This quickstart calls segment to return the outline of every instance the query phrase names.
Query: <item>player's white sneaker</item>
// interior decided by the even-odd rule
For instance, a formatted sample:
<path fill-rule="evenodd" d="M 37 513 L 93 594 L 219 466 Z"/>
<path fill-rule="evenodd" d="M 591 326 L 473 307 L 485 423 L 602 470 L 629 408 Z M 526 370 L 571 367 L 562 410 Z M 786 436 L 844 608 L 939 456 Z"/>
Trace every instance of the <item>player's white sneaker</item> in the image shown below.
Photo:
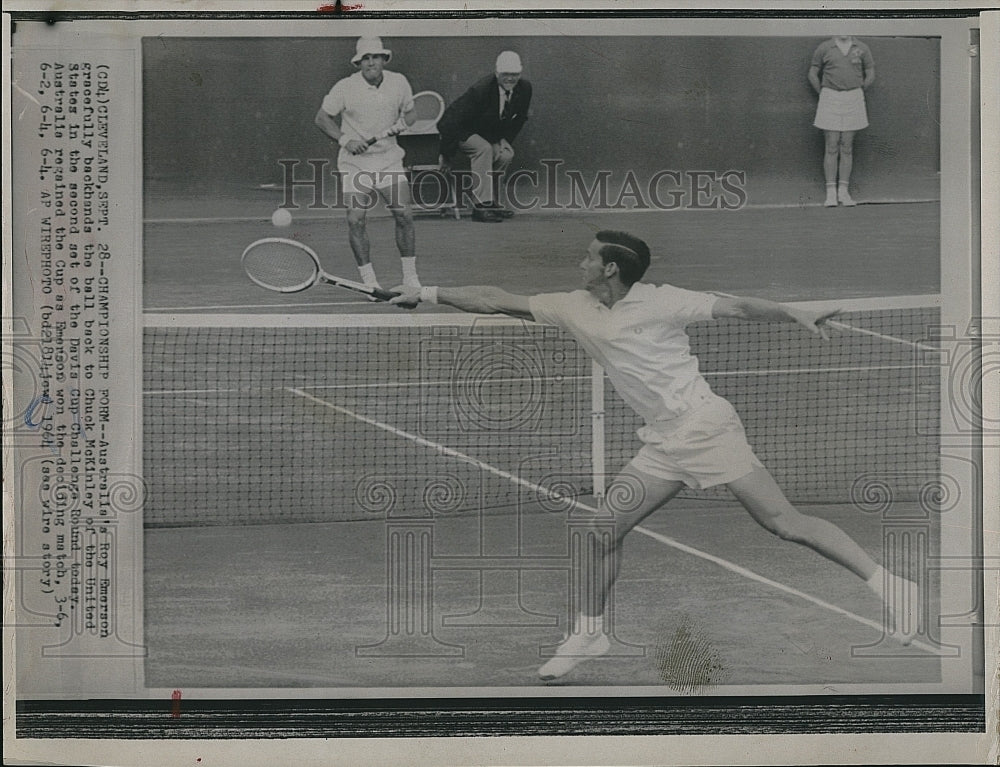
<path fill-rule="evenodd" d="M 573 633 L 557 648 L 554 656 L 538 669 L 538 675 L 544 680 L 550 680 L 562 677 L 578 665 L 586 660 L 606 654 L 610 648 L 610 641 L 607 635 L 603 632 L 595 634 L 583 633 Z"/>
<path fill-rule="evenodd" d="M 848 207 L 856 206 L 856 202 L 850 195 L 846 186 L 840 186 L 838 190 L 837 197 L 841 205 Z"/>
<path fill-rule="evenodd" d="M 835 189 L 832 185 L 827 187 L 827 195 L 824 204 L 825 207 L 836 207 L 838 203 L 837 200 L 837 194 Z"/>

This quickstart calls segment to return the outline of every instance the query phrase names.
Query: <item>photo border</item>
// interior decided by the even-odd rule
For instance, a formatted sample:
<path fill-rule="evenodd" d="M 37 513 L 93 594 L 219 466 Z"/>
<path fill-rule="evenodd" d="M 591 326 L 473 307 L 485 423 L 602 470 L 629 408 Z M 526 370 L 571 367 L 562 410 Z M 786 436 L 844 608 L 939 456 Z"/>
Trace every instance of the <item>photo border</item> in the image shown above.
<path fill-rule="evenodd" d="M 614 698 L 615 706 L 600 698 L 419 698 L 335 700 L 239 699 L 184 701 L 182 716 L 150 722 L 151 716 L 173 710 L 169 701 L 136 699 L 58 700 L 24 699 L 16 701 L 16 737 L 32 739 L 65 738 L 303 738 L 330 737 L 353 738 L 595 734 L 586 727 L 599 728 L 600 735 L 783 734 L 850 733 L 987 733 L 986 695 L 886 695 L 882 696 L 769 696 L 765 698 L 657 697 Z M 827 18 L 890 19 L 959 18 L 981 13 L 974 9 L 807 11 L 769 10 L 670 11 L 641 9 L 624 11 L 554 10 L 351 12 L 353 18 L 375 19 L 554 18 L 705 18 L 820 19 Z M 150 11 L 125 15 L 115 12 L 14 11 L 13 20 L 47 21 L 102 20 L 240 20 L 325 18 L 324 14 L 298 11 L 230 13 L 195 11 L 165 14 Z M 984 122 L 983 141 L 996 147 L 996 124 Z M 999 316 L 994 307 L 988 310 L 989 289 L 983 289 L 983 317 Z M 992 195 L 983 200 L 983 219 L 997 206 Z M 987 688 L 994 691 L 995 678 L 987 678 Z M 5 218 L 9 225 L 9 204 L 5 199 Z M 347 13 L 343 5 L 332 13 Z M 987 637 L 988 651 L 994 641 Z"/>

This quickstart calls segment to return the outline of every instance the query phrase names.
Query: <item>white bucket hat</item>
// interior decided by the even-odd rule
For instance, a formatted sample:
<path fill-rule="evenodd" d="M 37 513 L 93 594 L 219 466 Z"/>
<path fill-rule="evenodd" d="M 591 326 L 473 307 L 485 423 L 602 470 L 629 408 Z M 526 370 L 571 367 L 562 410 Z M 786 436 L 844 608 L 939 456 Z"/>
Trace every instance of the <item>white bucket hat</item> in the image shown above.
<path fill-rule="evenodd" d="M 495 71 L 498 73 L 520 73 L 522 70 L 522 64 L 518 54 L 511 51 L 504 51 L 497 57 Z"/>
<path fill-rule="evenodd" d="M 358 39 L 356 46 L 356 52 L 350 62 L 357 67 L 364 55 L 372 54 L 385 56 L 387 62 L 391 60 L 392 54 L 391 50 L 385 48 L 380 37 L 363 37 Z"/>

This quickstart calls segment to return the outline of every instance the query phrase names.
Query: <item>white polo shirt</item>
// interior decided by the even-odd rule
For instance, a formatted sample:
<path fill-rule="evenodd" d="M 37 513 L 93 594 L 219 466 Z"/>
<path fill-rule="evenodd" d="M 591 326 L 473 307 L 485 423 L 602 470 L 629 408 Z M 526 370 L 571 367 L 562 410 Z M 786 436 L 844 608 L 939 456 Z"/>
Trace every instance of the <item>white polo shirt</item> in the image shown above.
<path fill-rule="evenodd" d="M 347 139 L 366 140 L 390 128 L 402 115 L 413 107 L 413 96 L 410 84 L 404 75 L 383 69 L 383 80 L 379 86 L 370 85 L 364 78 L 361 72 L 357 72 L 337 82 L 323 100 L 321 109 L 331 116 L 340 116 L 340 126 Z M 397 145 L 395 136 L 381 140 L 369 148 L 365 154 L 384 152 Z"/>
<path fill-rule="evenodd" d="M 635 283 L 627 294 L 609 309 L 586 290 L 536 295 L 529 298 L 529 306 L 535 321 L 561 327 L 573 336 L 606 371 L 614 387 L 622 397 L 647 423 L 674 418 L 714 395 L 700 372 L 697 359 L 690 354 L 690 344 L 685 328 L 691 322 L 711 319 L 717 296 L 670 286 Z"/>

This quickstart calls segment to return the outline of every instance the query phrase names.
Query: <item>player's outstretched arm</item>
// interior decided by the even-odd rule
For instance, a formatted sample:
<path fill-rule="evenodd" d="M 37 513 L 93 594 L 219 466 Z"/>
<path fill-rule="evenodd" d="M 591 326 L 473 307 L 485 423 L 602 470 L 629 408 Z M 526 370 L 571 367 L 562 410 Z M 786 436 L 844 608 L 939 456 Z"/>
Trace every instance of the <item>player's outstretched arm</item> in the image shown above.
<path fill-rule="evenodd" d="M 416 288 L 405 286 L 396 286 L 392 291 L 400 294 L 390 301 L 404 308 L 413 308 L 421 302 L 437 303 L 453 307 L 469 313 L 486 314 L 503 314 L 524 319 L 533 319 L 529 306 L 528 297 L 510 293 L 500 288 L 491 286 L 441 287 L 430 287 Z"/>
<path fill-rule="evenodd" d="M 745 297 L 719 297 L 713 308 L 713 317 L 718 318 L 734 318 L 749 321 L 772 322 L 796 322 L 815 334 L 825 339 L 829 337 L 827 322 L 839 313 L 840 309 L 827 310 L 822 312 L 814 312 L 798 309 L 764 299 Z"/>

